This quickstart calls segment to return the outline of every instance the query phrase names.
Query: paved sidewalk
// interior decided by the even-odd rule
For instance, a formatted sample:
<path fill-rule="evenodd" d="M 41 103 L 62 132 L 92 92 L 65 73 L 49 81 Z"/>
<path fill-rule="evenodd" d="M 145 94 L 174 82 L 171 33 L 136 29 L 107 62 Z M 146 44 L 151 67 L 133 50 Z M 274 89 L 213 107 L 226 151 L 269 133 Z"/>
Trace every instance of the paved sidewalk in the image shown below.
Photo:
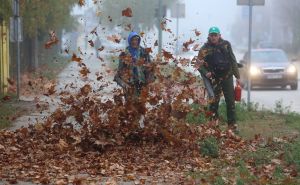
<path fill-rule="evenodd" d="M 42 123 L 47 117 L 59 107 L 60 100 L 58 99 L 60 98 L 58 94 L 63 91 L 69 91 L 74 93 L 87 83 L 91 85 L 96 96 L 101 94 L 105 98 L 110 98 L 111 92 L 114 88 L 117 88 L 117 86 L 113 80 L 113 76 L 114 72 L 110 68 L 109 60 L 104 60 L 107 62 L 102 62 L 92 53 L 95 51 L 94 48 L 89 47 L 85 52 L 86 52 L 85 56 L 80 56 L 83 60 L 84 64 L 86 65 L 90 72 L 88 75 L 88 78 L 82 78 L 79 73 L 80 69 L 77 62 L 72 62 L 57 76 L 56 93 L 48 97 L 44 95 L 37 97 L 28 97 L 22 96 L 20 100 L 27 101 L 34 101 L 35 98 L 38 98 L 40 103 L 49 105 L 49 109 L 41 112 L 33 112 L 27 115 L 17 118 L 12 127 L 9 128 L 9 130 L 15 130 L 22 127 L 26 127 L 30 124 Z M 97 81 L 96 73 L 102 74 L 103 78 L 99 81 Z M 108 86 L 100 90 L 100 87 L 105 84 L 109 84 Z M 73 88 L 69 88 L 69 87 L 65 89 L 66 85 L 71 86 L 71 83 Z M 82 42 L 79 42 L 79 46 L 82 48 Z"/>

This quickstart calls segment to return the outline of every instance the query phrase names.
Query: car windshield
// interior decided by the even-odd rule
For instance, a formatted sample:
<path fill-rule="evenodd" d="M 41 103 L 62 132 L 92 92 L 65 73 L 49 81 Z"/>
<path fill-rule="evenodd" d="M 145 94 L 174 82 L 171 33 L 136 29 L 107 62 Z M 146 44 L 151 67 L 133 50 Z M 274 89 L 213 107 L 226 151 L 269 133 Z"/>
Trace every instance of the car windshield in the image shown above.
<path fill-rule="evenodd" d="M 254 51 L 252 55 L 252 60 L 256 62 L 284 62 L 288 61 L 287 57 L 283 51 Z"/>

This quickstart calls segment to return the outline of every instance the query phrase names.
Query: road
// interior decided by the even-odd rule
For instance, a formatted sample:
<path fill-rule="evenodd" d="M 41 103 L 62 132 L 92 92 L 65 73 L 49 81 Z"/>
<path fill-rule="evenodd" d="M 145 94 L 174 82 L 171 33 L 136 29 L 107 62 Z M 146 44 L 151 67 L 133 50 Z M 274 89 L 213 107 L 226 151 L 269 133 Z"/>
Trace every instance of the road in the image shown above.
<path fill-rule="evenodd" d="M 250 101 L 255 104 L 257 103 L 260 109 L 262 108 L 270 110 L 274 110 L 276 107 L 276 103 L 281 105 L 283 110 L 286 111 L 291 111 L 300 113 L 300 89 L 296 90 L 297 91 L 288 89 L 290 88 L 283 89 L 279 89 L 275 87 L 274 88 L 264 89 L 263 88 L 259 89 L 255 89 L 251 91 L 250 95 Z M 191 66 L 187 67 L 182 67 L 185 71 L 190 72 L 198 76 L 200 75 L 198 71 L 194 71 L 196 70 Z M 298 61 L 293 64 L 297 67 L 298 71 L 298 83 L 300 83 L 300 61 Z M 242 94 L 242 99 L 247 102 L 247 91 L 243 89 Z M 243 54 L 239 52 L 235 52 L 236 57 L 238 61 L 242 58 Z M 186 58 L 185 55 L 184 58 Z"/>
<path fill-rule="evenodd" d="M 300 89 L 296 90 L 290 90 L 289 88 L 283 89 L 279 89 L 275 87 L 274 88 L 264 89 L 263 88 L 259 89 L 255 89 L 250 92 L 250 101 L 254 103 L 258 103 L 259 104 L 259 108 L 264 108 L 268 109 L 273 110 L 276 108 L 276 102 L 281 102 L 282 108 L 286 111 L 292 111 L 300 113 Z M 298 83 L 300 83 L 300 61 L 294 63 L 298 70 Z M 247 91 L 243 90 L 242 95 L 242 99 L 246 100 L 247 102 Z M 236 53 L 236 58 L 237 56 L 238 62 L 242 57 L 241 53 Z"/>

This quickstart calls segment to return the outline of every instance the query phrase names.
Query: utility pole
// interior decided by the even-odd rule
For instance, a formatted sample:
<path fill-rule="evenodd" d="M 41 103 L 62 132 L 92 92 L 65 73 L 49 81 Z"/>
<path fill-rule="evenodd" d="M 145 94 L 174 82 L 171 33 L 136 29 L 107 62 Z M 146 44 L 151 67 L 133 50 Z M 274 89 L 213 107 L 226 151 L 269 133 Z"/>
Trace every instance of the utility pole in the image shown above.
<path fill-rule="evenodd" d="M 21 28 L 20 9 L 20 1 L 18 0 L 13 0 L 12 4 L 13 14 L 14 14 L 12 18 L 11 19 L 11 23 L 13 26 L 13 32 L 11 36 L 11 41 L 16 42 L 17 46 L 17 99 L 20 100 L 20 85 L 21 81 L 20 74 L 20 42 L 22 41 Z"/>
<path fill-rule="evenodd" d="M 249 8 L 249 20 L 248 45 L 248 53 L 247 70 L 248 74 L 247 75 L 247 101 L 248 111 L 251 107 L 250 108 L 251 97 L 251 79 L 249 69 L 250 71 L 251 63 L 252 45 L 252 24 L 253 10 L 253 6 L 262 6 L 265 4 L 265 0 L 237 0 L 237 5 L 241 5 L 248 6 Z"/>
<path fill-rule="evenodd" d="M 161 27 L 162 15 L 162 0 L 157 0 L 159 1 L 158 4 L 158 26 L 157 24 L 158 28 L 158 53 L 159 55 L 162 51 L 162 31 Z"/>
<path fill-rule="evenodd" d="M 252 45 L 252 22 L 253 6 L 251 5 L 249 5 L 249 30 L 248 34 L 249 32 L 248 39 L 248 69 L 250 70 L 251 65 Z M 247 100 L 248 110 L 250 109 L 250 105 L 251 99 L 250 101 L 251 93 L 251 79 L 249 71 L 248 72 L 249 74 L 247 76 Z"/>
<path fill-rule="evenodd" d="M 177 38 L 176 43 L 176 58 L 178 58 L 179 50 L 179 12 L 178 14 L 179 10 L 179 5 L 180 4 L 176 3 L 176 13 L 177 11 L 176 20 L 176 40 Z"/>
<path fill-rule="evenodd" d="M 185 18 L 185 4 L 183 3 L 176 3 L 171 9 L 171 16 L 172 18 L 176 18 L 176 47 L 175 49 L 176 57 L 178 57 L 179 51 L 179 19 L 181 18 Z"/>

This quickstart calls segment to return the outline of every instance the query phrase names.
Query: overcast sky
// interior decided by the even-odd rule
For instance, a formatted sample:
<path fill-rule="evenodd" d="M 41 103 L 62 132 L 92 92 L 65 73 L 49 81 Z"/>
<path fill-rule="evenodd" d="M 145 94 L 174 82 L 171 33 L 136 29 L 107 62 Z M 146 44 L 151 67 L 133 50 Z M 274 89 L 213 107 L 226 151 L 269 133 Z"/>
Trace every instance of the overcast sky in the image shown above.
<path fill-rule="evenodd" d="M 194 33 L 190 30 L 197 28 L 197 30 L 201 31 L 203 39 L 206 39 L 209 27 L 214 26 L 218 26 L 221 30 L 224 37 L 228 39 L 229 32 L 233 23 L 235 20 L 236 16 L 241 16 L 242 7 L 236 5 L 236 0 L 182 0 L 181 2 L 186 5 L 186 17 L 183 19 L 179 19 L 179 23 L 180 27 L 179 32 L 180 35 L 185 35 L 185 39 L 189 39 L 189 32 L 190 34 Z M 172 19 L 172 23 L 168 24 L 175 33 L 176 27 L 176 19 Z"/>

